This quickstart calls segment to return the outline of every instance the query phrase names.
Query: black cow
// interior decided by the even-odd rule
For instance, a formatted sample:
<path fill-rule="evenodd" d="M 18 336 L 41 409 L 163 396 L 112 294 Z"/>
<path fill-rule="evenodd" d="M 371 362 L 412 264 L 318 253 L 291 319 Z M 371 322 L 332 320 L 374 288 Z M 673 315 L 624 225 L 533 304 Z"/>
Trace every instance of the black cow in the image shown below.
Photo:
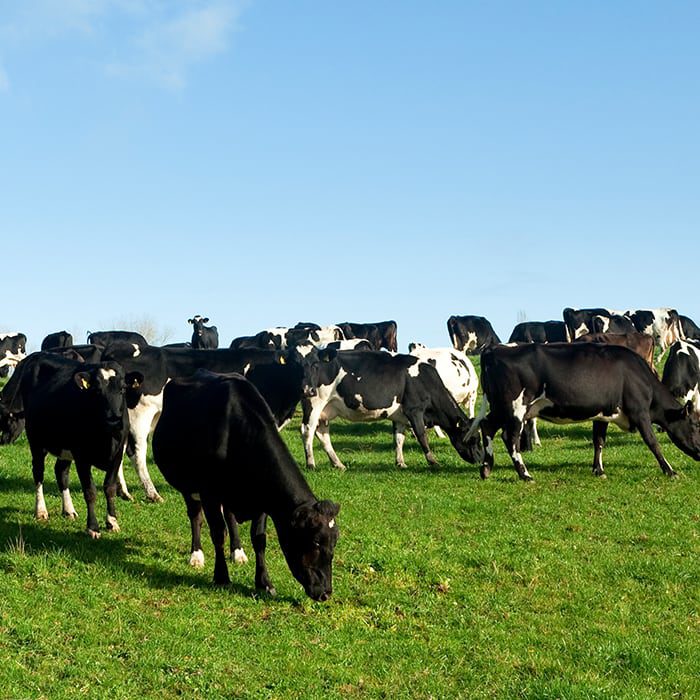
<path fill-rule="evenodd" d="M 435 367 L 411 355 L 394 355 L 381 351 L 320 351 L 319 355 L 328 360 L 319 364 L 317 395 L 302 399 L 303 419 L 302 429 L 307 467 L 314 468 L 313 437 L 317 436 L 333 465 L 344 471 L 345 466 L 335 453 L 329 436 L 329 422 L 338 416 L 352 421 L 391 420 L 393 424 L 397 466 L 404 467 L 403 448 L 405 428 L 411 426 L 429 463 L 437 464 L 427 440 L 426 427 L 440 426 L 462 458 L 473 463 L 481 460 L 481 446 L 478 439 L 464 440 L 472 422 L 459 407 L 454 398 L 445 387 Z"/>
<path fill-rule="evenodd" d="M 679 315 L 681 327 L 685 339 L 692 340 L 700 340 L 700 329 L 691 318 L 683 315 Z"/>
<path fill-rule="evenodd" d="M 43 351 L 55 348 L 64 348 L 73 346 L 73 338 L 72 334 L 64 330 L 65 331 L 55 332 L 47 335 L 42 341 L 40 349 Z"/>
<path fill-rule="evenodd" d="M 618 315 L 615 311 L 601 307 L 591 308 L 575 309 L 568 307 L 563 309 L 563 317 L 568 333 L 568 338 L 571 342 L 581 335 L 594 332 L 594 328 L 593 319 L 598 316 L 607 317 Z"/>
<path fill-rule="evenodd" d="M 130 457 L 149 500 L 155 502 L 162 500 L 153 483 L 147 468 L 147 439 L 159 419 L 163 405 L 163 389 L 170 379 L 191 377 L 199 368 L 221 373 L 237 372 L 246 375 L 260 365 L 289 364 L 288 370 L 272 374 L 259 371 L 253 375 L 255 380 L 260 382 L 266 397 L 274 407 L 281 425 L 291 416 L 303 393 L 312 393 L 316 382 L 315 374 L 319 361 L 316 351 L 304 354 L 294 351 L 284 353 L 258 349 L 219 349 L 206 351 L 182 348 L 161 348 L 152 346 L 136 349 L 131 344 L 114 344 L 105 350 L 104 358 L 119 362 L 128 371 L 138 371 L 144 378 L 142 382 L 128 387 L 127 395 L 130 423 Z M 120 470 L 119 484 L 122 495 L 130 498 L 123 476 L 123 470 Z M 280 387 L 275 384 L 274 378 L 281 381 Z"/>
<path fill-rule="evenodd" d="M 503 431 L 503 439 L 520 479 L 528 480 L 532 478 L 523 462 L 519 449 L 520 436 L 524 422 L 537 416 L 549 421 L 561 423 L 593 420 L 594 449 L 593 474 L 603 476 L 602 451 L 609 421 L 628 431 L 637 430 L 657 460 L 664 473 L 672 477 L 676 474 L 661 452 L 652 425 L 656 424 L 666 431 L 674 444 L 695 460 L 700 460 L 700 420 L 690 412 L 689 405 L 679 406 L 667 387 L 662 384 L 638 355 L 624 347 L 591 343 L 537 344 L 495 348 L 483 354 L 481 360 L 481 381 L 484 394 L 480 422 L 485 450 L 485 458 L 481 470 L 482 479 L 488 477 L 493 466 L 493 438 L 499 429 Z"/>
<path fill-rule="evenodd" d="M 468 315 L 466 316 L 451 316 L 447 321 L 448 331 L 453 347 L 470 355 L 480 354 L 485 349 L 501 342 L 498 336 L 493 329 L 490 322 L 485 317 Z"/>
<path fill-rule="evenodd" d="M 191 347 L 197 349 L 216 349 L 219 345 L 219 340 L 218 331 L 216 326 L 205 326 L 209 321 L 209 317 L 205 318 L 197 314 L 193 318 L 188 319 L 188 323 L 193 325 L 193 332 L 191 340 Z"/>
<path fill-rule="evenodd" d="M 344 322 L 338 324 L 344 335 L 347 340 L 356 339 L 364 339 L 368 341 L 375 350 L 385 349 L 394 352 L 398 351 L 397 336 L 397 323 L 393 320 L 372 323 L 364 323 Z"/>
<path fill-rule="evenodd" d="M 27 339 L 25 334 L 18 332 L 0 333 L 0 377 L 7 377 L 9 373 L 9 369 L 16 366 L 26 355 L 26 343 Z"/>
<path fill-rule="evenodd" d="M 556 342 L 566 342 L 569 340 L 565 323 L 562 321 L 547 321 L 543 322 L 535 321 L 527 321 L 516 324 L 509 338 L 509 343 L 524 343 L 537 342 L 541 343 Z"/>
<path fill-rule="evenodd" d="M 100 345 L 106 347 L 113 343 L 117 343 L 124 342 L 137 345 L 139 347 L 147 347 L 149 344 L 145 337 L 138 332 L 119 330 L 88 332 L 87 339 L 88 344 Z"/>
<path fill-rule="evenodd" d="M 684 403 L 689 402 L 693 405 L 695 413 L 700 415 L 700 342 L 695 342 L 691 340 L 677 341 L 671 345 L 663 372 L 662 381 L 676 399 Z"/>
<path fill-rule="evenodd" d="M 43 493 L 44 465 L 47 452 L 57 457 L 55 472 L 62 498 L 64 515 L 71 518 L 77 517 L 68 488 L 68 472 L 71 461 L 75 462 L 87 507 L 87 532 L 93 539 L 101 536 L 95 513 L 95 490 L 91 472 L 92 465 L 105 471 L 104 488 L 107 504 L 107 529 L 119 531 L 114 503 L 117 472 L 128 435 L 128 418 L 124 393 L 126 381 L 139 381 L 140 375 L 125 376 L 122 366 L 114 362 L 86 364 L 48 353 L 36 353 L 26 359 L 12 403 L 3 406 L 2 411 L 23 411 L 31 455 L 36 494 L 35 514 L 37 519 L 46 520 L 48 515 Z"/>
<path fill-rule="evenodd" d="M 332 560 L 339 532 L 335 521 L 340 506 L 328 500 L 319 501 L 312 492 L 277 430 L 268 406 L 253 385 L 238 374 L 221 375 L 201 370 L 191 378 L 173 380 L 165 389 L 164 409 L 153 438 L 153 458 L 167 481 L 183 495 L 191 525 L 192 535 L 191 563 L 202 566 L 203 562 L 200 539 L 202 510 L 207 521 L 215 551 L 214 583 L 224 585 L 230 582 L 224 548 L 226 520 L 252 521 L 251 538 L 256 557 L 255 587 L 274 595 L 275 590 L 265 566 L 266 524 L 267 514 L 273 519 L 279 542 L 291 572 L 312 599 L 325 602 L 332 593 Z"/>

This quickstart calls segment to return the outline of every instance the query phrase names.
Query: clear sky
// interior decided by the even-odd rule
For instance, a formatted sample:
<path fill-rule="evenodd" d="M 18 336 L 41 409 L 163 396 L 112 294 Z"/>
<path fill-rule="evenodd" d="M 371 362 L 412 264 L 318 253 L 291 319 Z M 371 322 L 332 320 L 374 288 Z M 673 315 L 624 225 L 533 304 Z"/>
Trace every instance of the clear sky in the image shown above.
<path fill-rule="evenodd" d="M 415 339 L 434 346 L 449 344 L 445 320 L 452 314 L 484 314 L 505 338 L 517 321 L 559 319 L 563 307 L 606 306 L 619 309 L 671 306 L 700 322 L 697 268 L 700 249 L 700 2 L 483 1 L 135 0 L 0 0 L 0 234 L 3 296 L 0 331 L 23 331 L 34 350 L 48 332 L 67 329 L 82 343 L 85 332 L 149 321 L 171 342 L 189 339 L 188 317 L 202 313 L 218 326 L 222 345 L 268 326 L 396 319 L 400 350 Z"/>

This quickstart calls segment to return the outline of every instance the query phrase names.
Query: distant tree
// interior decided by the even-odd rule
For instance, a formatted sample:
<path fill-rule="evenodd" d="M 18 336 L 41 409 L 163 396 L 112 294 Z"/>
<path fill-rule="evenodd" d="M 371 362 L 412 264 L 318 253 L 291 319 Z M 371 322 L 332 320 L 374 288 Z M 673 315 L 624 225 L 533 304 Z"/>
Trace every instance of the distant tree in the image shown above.
<path fill-rule="evenodd" d="M 520 323 L 524 322 L 528 320 L 528 315 L 526 311 L 522 309 L 521 309 L 517 311 L 516 319 L 516 323 Z"/>
<path fill-rule="evenodd" d="M 126 330 L 138 332 L 145 337 L 149 344 L 156 345 L 162 345 L 166 343 L 171 339 L 173 332 L 171 328 L 161 328 L 152 317 L 146 315 L 139 317 L 121 317 L 115 320 L 112 325 L 104 330 Z"/>

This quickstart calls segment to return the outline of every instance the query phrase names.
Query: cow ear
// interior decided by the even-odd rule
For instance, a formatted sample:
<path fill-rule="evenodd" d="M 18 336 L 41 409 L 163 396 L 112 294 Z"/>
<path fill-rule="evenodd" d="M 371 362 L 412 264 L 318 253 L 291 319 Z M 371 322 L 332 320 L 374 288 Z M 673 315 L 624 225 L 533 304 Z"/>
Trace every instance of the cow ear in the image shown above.
<path fill-rule="evenodd" d="M 193 319 L 188 319 L 188 323 L 191 324 L 195 323 L 194 322 Z"/>
<path fill-rule="evenodd" d="M 80 390 L 85 390 L 89 389 L 90 385 L 90 374 L 87 372 L 76 372 L 73 377 L 74 381 Z"/>
<path fill-rule="evenodd" d="M 209 322 L 209 318 L 207 317 L 203 319 L 202 318 L 202 323 L 207 323 Z"/>
<path fill-rule="evenodd" d="M 324 362 L 329 362 L 333 360 L 337 355 L 337 351 L 333 349 L 326 348 L 319 350 L 318 355 L 320 360 Z"/>
<path fill-rule="evenodd" d="M 134 371 L 126 374 L 125 381 L 126 386 L 132 389 L 139 389 L 144 381 L 144 376 L 142 373 Z"/>
<path fill-rule="evenodd" d="M 317 502 L 314 506 L 315 510 L 324 515 L 330 518 L 334 518 L 338 514 L 340 509 L 340 505 L 332 501 L 328 500 L 323 500 Z"/>
<path fill-rule="evenodd" d="M 313 515 L 312 507 L 306 504 L 302 504 L 293 511 L 291 523 L 293 528 L 299 529 L 303 528 L 308 524 L 309 520 Z"/>

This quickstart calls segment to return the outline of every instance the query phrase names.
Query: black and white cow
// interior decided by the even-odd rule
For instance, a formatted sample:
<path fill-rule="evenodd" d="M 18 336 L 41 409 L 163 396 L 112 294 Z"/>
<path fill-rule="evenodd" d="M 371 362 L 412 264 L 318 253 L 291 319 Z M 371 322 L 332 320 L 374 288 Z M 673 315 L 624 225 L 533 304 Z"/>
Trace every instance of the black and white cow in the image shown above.
<path fill-rule="evenodd" d="M 524 422 L 535 417 L 558 423 L 593 421 L 594 460 L 593 474 L 604 476 L 602 457 L 608 423 L 612 422 L 630 432 L 637 430 L 657 460 L 663 472 L 669 476 L 676 474 L 661 452 L 652 425 L 656 424 L 665 431 L 676 446 L 695 460 L 700 460 L 700 420 L 685 406 L 679 406 L 668 388 L 662 384 L 638 355 L 624 347 L 591 343 L 537 344 L 494 348 L 481 356 L 481 382 L 484 395 L 481 412 L 472 429 L 479 423 L 484 441 L 485 456 L 481 471 L 482 478 L 489 477 L 494 461 L 493 439 L 497 431 L 502 429 L 504 442 L 520 479 L 528 480 L 532 478 L 523 462 L 519 448 L 520 436 Z"/>
<path fill-rule="evenodd" d="M 591 333 L 620 334 L 637 333 L 636 329 L 632 321 L 628 316 L 617 314 L 609 315 L 595 315 L 591 320 Z"/>
<path fill-rule="evenodd" d="M 575 309 L 568 307 L 563 309 L 562 315 L 568 332 L 568 338 L 571 342 L 581 335 L 594 332 L 594 325 L 593 320 L 597 317 L 609 317 L 620 314 L 616 311 L 601 307 L 589 308 Z"/>
<path fill-rule="evenodd" d="M 41 520 L 49 519 L 43 491 L 45 457 L 50 454 L 56 457 L 55 472 L 62 498 L 64 516 L 77 517 L 68 486 L 68 473 L 71 462 L 75 462 L 87 507 L 87 532 L 93 539 L 101 536 L 95 513 L 95 489 L 91 472 L 92 465 L 105 471 L 104 488 L 107 504 L 107 529 L 119 531 L 114 504 L 117 472 L 128 434 L 128 417 L 125 399 L 125 381 L 139 381 L 140 375 L 125 376 L 122 366 L 114 362 L 91 364 L 76 362 L 51 353 L 36 353 L 27 358 L 12 401 L 2 407 L 2 411 L 19 412 L 23 414 L 30 451 L 36 492 L 35 517 Z"/>
<path fill-rule="evenodd" d="M 191 340 L 191 347 L 197 349 L 218 349 L 219 341 L 218 331 L 216 326 L 205 326 L 209 321 L 208 317 L 204 317 L 196 315 L 188 319 L 188 323 L 193 325 L 193 332 Z"/>
<path fill-rule="evenodd" d="M 254 348 L 283 350 L 299 345 L 310 343 L 318 347 L 323 347 L 329 343 L 346 339 L 339 326 L 330 326 L 322 327 L 316 324 L 299 322 L 293 327 L 278 327 L 266 329 L 252 336 L 243 336 L 235 338 L 231 343 L 231 349 Z"/>
<path fill-rule="evenodd" d="M 0 333 L 0 377 L 7 377 L 9 373 L 9 369 L 15 367 L 26 355 L 26 345 L 27 339 L 25 334 L 18 332 L 12 332 L 8 333 Z"/>
<path fill-rule="evenodd" d="M 453 347 L 470 355 L 479 354 L 485 349 L 495 344 L 500 344 L 500 339 L 493 329 L 490 322 L 484 317 L 480 316 L 467 315 L 465 316 L 451 316 L 447 321 L 448 331 Z"/>
<path fill-rule="evenodd" d="M 680 314 L 679 317 L 684 338 L 690 340 L 700 340 L 700 329 L 691 318 Z"/>
<path fill-rule="evenodd" d="M 73 335 L 65 330 L 48 334 L 42 341 L 40 349 L 43 351 L 55 348 L 64 348 L 73 346 Z"/>
<path fill-rule="evenodd" d="M 537 342 L 541 343 L 556 342 L 566 342 L 569 340 L 566 325 L 563 321 L 547 321 L 543 322 L 535 321 L 526 321 L 517 324 L 514 328 L 509 339 L 508 343 L 524 343 Z"/>
<path fill-rule="evenodd" d="M 354 339 L 341 340 L 330 342 L 320 348 L 321 349 L 340 351 L 353 350 L 360 351 L 373 350 L 375 349 L 367 339 L 359 338 L 352 338 Z"/>
<path fill-rule="evenodd" d="M 335 519 L 339 511 L 337 503 L 316 498 L 278 432 L 268 406 L 251 383 L 238 374 L 222 375 L 200 370 L 191 378 L 174 380 L 166 387 L 163 412 L 153 437 L 154 460 L 168 482 L 183 495 L 191 525 L 192 539 L 190 563 L 201 567 L 204 562 L 200 538 L 203 511 L 207 521 L 215 551 L 214 583 L 224 586 L 230 582 L 224 548 L 227 521 L 252 521 L 251 538 L 256 557 L 255 587 L 259 590 L 276 594 L 265 564 L 266 520 L 268 515 L 272 518 L 280 545 L 290 570 L 308 596 L 317 601 L 326 601 L 332 593 L 332 562 L 339 531 Z"/>
<path fill-rule="evenodd" d="M 664 367 L 662 381 L 676 399 L 684 403 L 690 402 L 696 414 L 700 415 L 700 342 L 689 340 L 681 340 L 672 344 Z"/>
<path fill-rule="evenodd" d="M 302 399 L 303 418 L 302 429 L 307 468 L 314 468 L 313 437 L 317 436 L 333 465 L 342 471 L 346 468 L 334 451 L 329 434 L 329 422 L 337 417 L 353 421 L 391 420 L 393 424 L 397 466 L 404 467 L 403 447 L 406 427 L 412 428 L 430 465 L 437 463 L 427 441 L 426 428 L 439 425 L 448 436 L 452 444 L 463 459 L 475 463 L 481 459 L 481 445 L 478 439 L 464 440 L 471 423 L 444 385 L 435 367 L 411 355 L 393 354 L 382 351 L 347 351 L 336 353 L 330 352 L 325 356 L 328 361 L 320 363 L 316 396 Z"/>
<path fill-rule="evenodd" d="M 345 322 L 337 324 L 343 332 L 346 339 L 364 339 L 368 341 L 374 350 L 379 350 L 384 349 L 394 352 L 398 352 L 397 337 L 397 323 L 393 320 L 370 323 L 363 323 Z"/>
<path fill-rule="evenodd" d="M 657 346 L 662 354 L 675 341 L 684 339 L 681 322 L 678 312 L 674 309 L 666 308 L 629 310 L 624 313 L 630 318 L 638 332 L 644 333 L 653 337 Z"/>
<path fill-rule="evenodd" d="M 262 365 L 279 365 L 283 360 L 289 367 L 284 371 L 276 372 L 270 367 L 270 372 L 256 371 L 250 377 L 260 384 L 266 399 L 272 404 L 281 426 L 290 418 L 303 394 L 313 394 L 319 360 L 316 350 L 301 353 L 296 351 L 282 353 L 255 348 L 238 350 L 220 349 L 206 351 L 183 348 L 135 347 L 131 343 L 109 345 L 103 357 L 120 363 L 128 371 L 138 372 L 144 377 L 141 382 L 127 386 L 127 400 L 130 422 L 130 457 L 149 500 L 155 502 L 163 501 L 150 477 L 147 465 L 147 438 L 157 424 L 163 408 L 163 390 L 170 379 L 191 377 L 199 368 L 221 373 L 237 372 L 246 375 Z M 123 469 L 119 469 L 119 492 L 126 498 L 131 498 L 123 476 Z"/>
<path fill-rule="evenodd" d="M 87 337 L 88 344 L 99 345 L 106 347 L 113 343 L 119 343 L 124 342 L 136 345 L 139 347 L 145 347 L 149 345 L 145 337 L 138 332 L 121 330 L 113 330 L 109 331 L 88 332 Z"/>

